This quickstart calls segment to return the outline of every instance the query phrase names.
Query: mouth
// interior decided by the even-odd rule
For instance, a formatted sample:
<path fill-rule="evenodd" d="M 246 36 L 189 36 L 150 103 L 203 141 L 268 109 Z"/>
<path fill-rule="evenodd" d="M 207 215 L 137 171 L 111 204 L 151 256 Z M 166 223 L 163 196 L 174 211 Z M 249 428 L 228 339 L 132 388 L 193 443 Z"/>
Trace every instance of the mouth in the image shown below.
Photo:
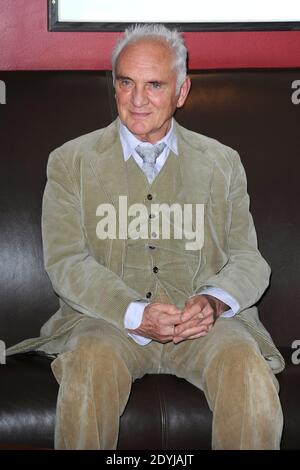
<path fill-rule="evenodd" d="M 142 119 L 147 117 L 152 113 L 147 112 L 149 113 L 143 112 L 131 112 L 131 114 L 134 118 L 138 119 Z"/>

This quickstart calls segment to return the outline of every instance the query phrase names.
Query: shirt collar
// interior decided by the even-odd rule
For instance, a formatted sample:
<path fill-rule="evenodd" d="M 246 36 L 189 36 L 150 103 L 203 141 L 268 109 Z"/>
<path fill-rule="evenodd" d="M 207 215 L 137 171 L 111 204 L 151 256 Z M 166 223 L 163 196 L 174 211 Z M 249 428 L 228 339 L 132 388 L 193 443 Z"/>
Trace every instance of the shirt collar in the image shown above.
<path fill-rule="evenodd" d="M 124 160 L 126 161 L 129 159 L 137 145 L 141 145 L 141 141 L 134 136 L 123 123 L 119 120 L 119 133 L 123 151 Z M 167 134 L 157 143 L 164 142 L 170 151 L 171 150 L 178 157 L 178 151 L 176 134 L 174 126 L 174 121 L 172 117 L 171 127 Z M 150 144 L 145 143 L 145 147 Z"/>

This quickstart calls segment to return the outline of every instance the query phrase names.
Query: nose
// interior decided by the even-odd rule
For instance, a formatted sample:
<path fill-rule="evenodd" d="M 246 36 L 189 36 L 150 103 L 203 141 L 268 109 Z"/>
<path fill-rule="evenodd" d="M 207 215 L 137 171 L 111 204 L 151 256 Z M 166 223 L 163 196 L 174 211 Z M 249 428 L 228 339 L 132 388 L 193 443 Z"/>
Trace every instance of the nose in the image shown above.
<path fill-rule="evenodd" d="M 131 100 L 132 100 L 132 104 L 137 107 L 141 107 L 148 104 L 148 98 L 146 88 L 145 90 L 144 86 L 138 86 L 136 85 L 133 90 Z"/>

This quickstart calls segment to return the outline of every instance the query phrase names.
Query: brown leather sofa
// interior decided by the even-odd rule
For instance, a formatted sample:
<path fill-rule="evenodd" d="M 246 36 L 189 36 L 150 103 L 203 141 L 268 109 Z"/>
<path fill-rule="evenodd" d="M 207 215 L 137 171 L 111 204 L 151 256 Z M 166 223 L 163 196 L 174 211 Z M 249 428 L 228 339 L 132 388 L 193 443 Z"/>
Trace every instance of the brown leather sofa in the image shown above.
<path fill-rule="evenodd" d="M 271 285 L 259 305 L 261 318 L 286 358 L 287 368 L 279 377 L 285 421 L 282 443 L 282 449 L 300 449 L 300 365 L 292 364 L 293 340 L 300 340 L 300 238 L 299 183 L 300 161 L 300 105 L 294 104 L 292 98 L 292 83 L 300 78 L 300 70 L 254 70 L 194 72 L 192 76 L 193 85 L 191 95 L 184 109 L 177 113 L 177 120 L 188 128 L 216 138 L 239 151 L 248 176 L 248 187 L 261 251 L 272 267 Z M 0 294 L 1 302 L 0 325 L 0 339 L 8 346 L 26 338 L 38 335 L 40 327 L 57 308 L 58 302 L 43 267 L 40 225 L 42 195 L 45 183 L 46 165 L 49 152 L 66 141 L 106 125 L 115 117 L 116 112 L 109 74 L 102 72 L 0 72 L 0 79 L 6 82 L 7 104 L 0 106 L 1 179 L 0 190 L 1 223 L 0 238 Z M 121 421 L 119 449 L 210 449 L 211 415 L 202 392 L 183 380 L 167 375 L 146 376 L 134 384 L 129 402 Z M 0 365 L 0 448 L 53 448 L 56 398 L 58 387 L 50 369 L 50 358 L 34 354 L 26 354 L 7 358 L 6 364 Z"/>

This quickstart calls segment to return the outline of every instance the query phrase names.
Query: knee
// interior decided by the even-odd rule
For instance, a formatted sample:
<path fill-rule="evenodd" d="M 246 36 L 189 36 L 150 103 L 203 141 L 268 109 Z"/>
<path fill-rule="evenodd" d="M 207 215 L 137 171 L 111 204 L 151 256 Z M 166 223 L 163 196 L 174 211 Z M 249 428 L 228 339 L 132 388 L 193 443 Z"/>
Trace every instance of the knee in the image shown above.
<path fill-rule="evenodd" d="M 107 339 L 91 337 L 80 337 L 72 349 L 59 355 L 57 359 L 52 364 L 52 369 L 56 377 L 60 377 L 65 373 L 72 374 L 75 370 L 77 375 L 82 375 L 89 374 L 94 371 L 101 374 L 109 370 L 112 375 L 115 370 L 116 374 L 121 369 L 127 370 L 127 368 L 121 354 L 119 352 L 117 347 Z"/>
<path fill-rule="evenodd" d="M 208 394 L 209 399 L 213 403 L 216 397 L 218 391 L 222 390 L 222 395 L 226 396 L 228 400 L 233 399 L 237 403 L 244 400 L 245 394 L 250 394 L 254 397 L 263 397 L 263 401 L 270 400 L 270 402 L 278 404 L 278 397 L 276 384 L 277 380 L 260 352 L 258 347 L 255 342 L 238 342 L 234 344 L 229 344 L 218 351 L 212 359 L 206 371 L 205 378 L 205 384 Z"/>
<path fill-rule="evenodd" d="M 118 351 L 118 346 L 111 341 L 107 338 L 82 337 L 79 340 L 76 348 L 73 352 L 77 360 L 85 362 L 89 364 L 102 365 L 102 366 L 110 364 L 111 366 L 115 363 L 123 363 L 122 354 Z"/>
<path fill-rule="evenodd" d="M 209 368 L 210 372 L 220 373 L 232 376 L 233 379 L 246 372 L 248 373 L 262 374 L 264 375 L 269 372 L 269 368 L 260 352 L 257 343 L 248 341 L 246 342 L 239 342 L 223 345 L 216 353 L 211 360 Z"/>
<path fill-rule="evenodd" d="M 256 362 L 258 359 L 259 363 L 262 358 L 258 347 L 255 342 L 246 341 L 248 342 L 238 342 L 229 344 L 223 347 L 219 353 L 222 358 L 228 362 L 234 364 L 239 364 L 243 361 L 248 362 L 252 361 Z"/>

